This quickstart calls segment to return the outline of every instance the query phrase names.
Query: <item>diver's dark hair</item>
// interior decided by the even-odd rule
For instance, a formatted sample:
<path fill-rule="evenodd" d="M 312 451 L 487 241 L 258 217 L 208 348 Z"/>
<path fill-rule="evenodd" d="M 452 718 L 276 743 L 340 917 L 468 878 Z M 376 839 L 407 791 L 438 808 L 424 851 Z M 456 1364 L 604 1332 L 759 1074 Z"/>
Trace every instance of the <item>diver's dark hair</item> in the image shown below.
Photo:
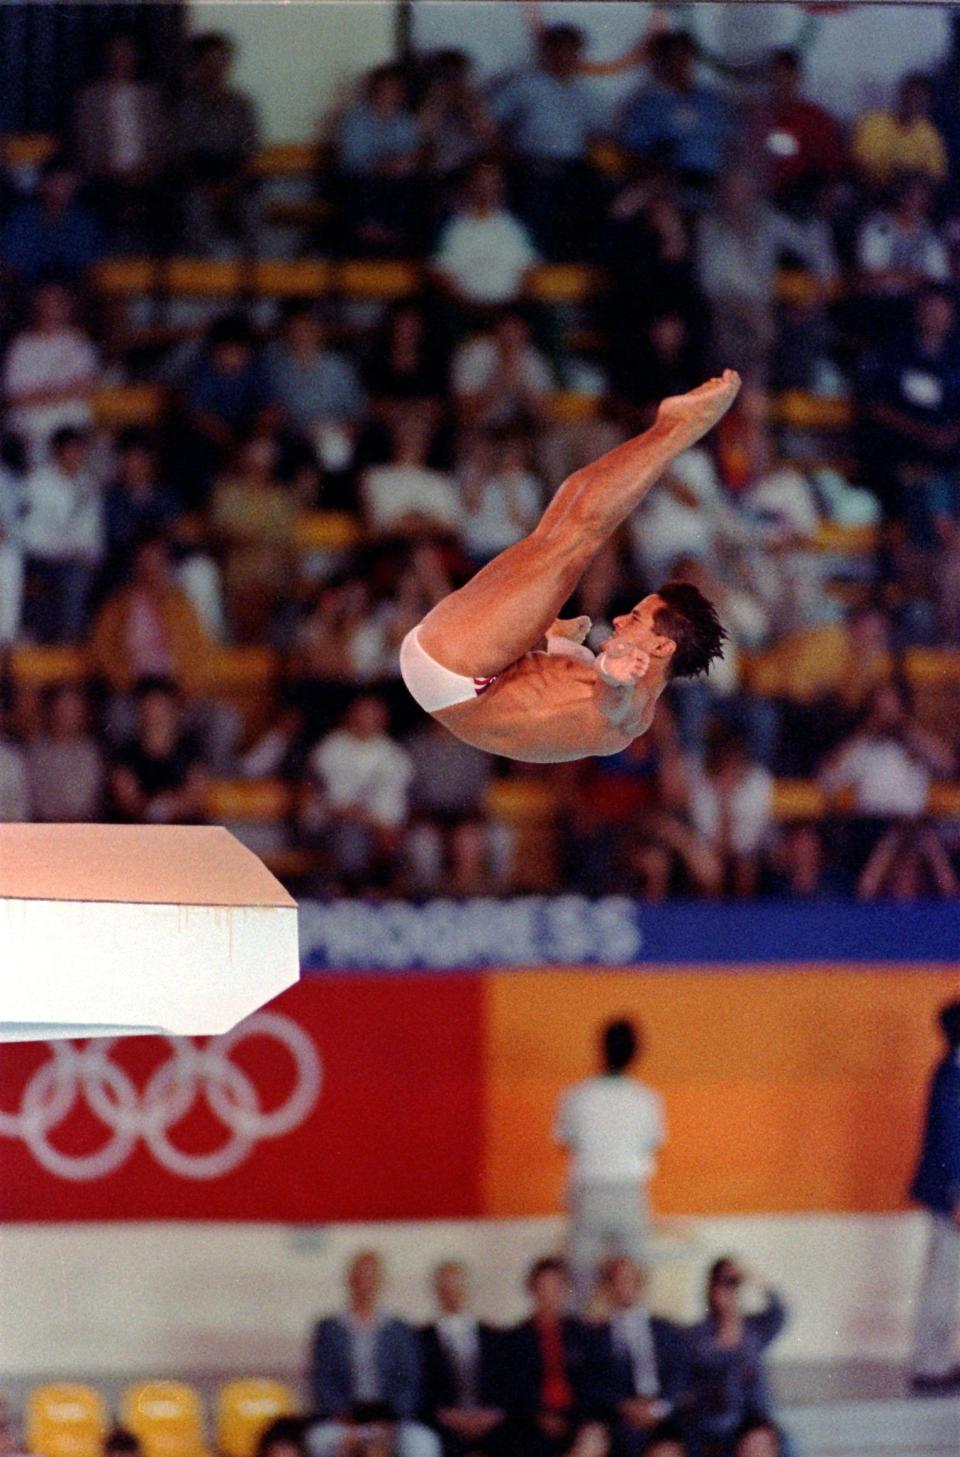
<path fill-rule="evenodd" d="M 677 646 L 670 662 L 670 678 L 690 677 L 708 673 L 711 662 L 723 656 L 723 643 L 728 635 L 720 622 L 713 604 L 690 582 L 672 581 L 659 588 L 657 594 L 665 605 L 656 611 L 654 619 L 656 630 L 674 641 Z"/>

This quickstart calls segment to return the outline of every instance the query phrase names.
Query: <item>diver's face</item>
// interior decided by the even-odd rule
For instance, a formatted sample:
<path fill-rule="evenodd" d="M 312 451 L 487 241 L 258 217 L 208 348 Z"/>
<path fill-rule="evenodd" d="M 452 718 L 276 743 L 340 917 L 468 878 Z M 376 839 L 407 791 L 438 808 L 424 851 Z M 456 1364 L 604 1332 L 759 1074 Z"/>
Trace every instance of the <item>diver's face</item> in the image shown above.
<path fill-rule="evenodd" d="M 657 612 L 666 605 L 656 593 L 643 598 L 630 612 L 614 618 L 614 634 L 601 646 L 605 648 L 615 641 L 625 641 L 649 653 L 656 652 L 659 645 L 669 641 L 656 629 L 655 620 Z"/>

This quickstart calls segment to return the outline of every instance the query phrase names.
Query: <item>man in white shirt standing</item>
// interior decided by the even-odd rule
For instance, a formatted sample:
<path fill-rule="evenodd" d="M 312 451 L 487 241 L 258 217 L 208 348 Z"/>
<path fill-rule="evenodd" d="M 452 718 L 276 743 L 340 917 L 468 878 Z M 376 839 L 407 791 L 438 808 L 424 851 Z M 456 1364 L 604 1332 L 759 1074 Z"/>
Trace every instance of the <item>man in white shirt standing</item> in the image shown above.
<path fill-rule="evenodd" d="M 540 259 L 526 228 L 505 206 L 505 184 L 502 169 L 495 161 L 482 160 L 474 164 L 468 176 L 464 206 L 454 213 L 440 237 L 432 264 L 438 283 L 450 298 L 467 309 L 488 309 L 516 300 L 522 291 L 529 271 Z"/>
<path fill-rule="evenodd" d="M 570 1256 L 576 1295 L 581 1308 L 586 1308 L 593 1296 L 599 1262 L 613 1255 L 626 1255 L 643 1263 L 649 1222 L 647 1184 L 654 1170 L 656 1154 L 666 1138 L 662 1099 L 657 1092 L 629 1075 L 642 1050 L 642 1035 L 634 1022 L 622 1018 L 608 1023 L 601 1032 L 601 1073 L 567 1088 L 559 1102 L 555 1138 L 571 1155 L 568 1191 L 570 1221 Z"/>

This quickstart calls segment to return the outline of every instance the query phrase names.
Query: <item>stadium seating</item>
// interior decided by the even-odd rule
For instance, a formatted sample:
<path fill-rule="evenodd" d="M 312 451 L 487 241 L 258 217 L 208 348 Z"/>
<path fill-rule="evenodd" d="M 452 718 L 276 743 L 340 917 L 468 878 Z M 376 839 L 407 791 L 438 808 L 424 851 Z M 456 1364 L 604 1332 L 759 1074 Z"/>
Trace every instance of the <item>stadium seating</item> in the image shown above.
<path fill-rule="evenodd" d="M 298 1409 L 297 1399 L 292 1389 L 282 1383 L 264 1378 L 246 1378 L 228 1382 L 218 1390 L 216 1404 L 216 1445 L 221 1457 L 253 1457 L 258 1439 L 265 1428 L 278 1418 L 295 1414 Z"/>
<path fill-rule="evenodd" d="M 170 1381 L 151 1381 L 137 1384 L 127 1389 L 121 1402 L 120 1422 L 138 1437 L 143 1447 L 145 1457 L 207 1457 L 202 1405 L 197 1391 L 185 1383 Z"/>
<path fill-rule="evenodd" d="M 103 1439 L 108 1427 L 108 1413 L 102 1398 L 96 1390 L 81 1384 L 57 1383 L 36 1387 L 30 1392 L 27 1403 L 25 1430 L 27 1448 L 34 1457 L 100 1457 Z"/>

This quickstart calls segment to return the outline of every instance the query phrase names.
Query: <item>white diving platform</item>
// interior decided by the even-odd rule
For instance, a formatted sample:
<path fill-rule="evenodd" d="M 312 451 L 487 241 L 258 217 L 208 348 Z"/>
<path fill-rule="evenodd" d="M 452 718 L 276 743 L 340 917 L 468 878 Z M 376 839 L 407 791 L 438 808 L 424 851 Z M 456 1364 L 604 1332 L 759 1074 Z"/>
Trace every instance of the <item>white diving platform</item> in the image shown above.
<path fill-rule="evenodd" d="M 157 1033 L 191 1036 L 221 1034 L 298 980 L 299 964 L 296 903 L 256 856 L 223 828 L 157 826 L 0 824 L 0 1042 Z"/>

